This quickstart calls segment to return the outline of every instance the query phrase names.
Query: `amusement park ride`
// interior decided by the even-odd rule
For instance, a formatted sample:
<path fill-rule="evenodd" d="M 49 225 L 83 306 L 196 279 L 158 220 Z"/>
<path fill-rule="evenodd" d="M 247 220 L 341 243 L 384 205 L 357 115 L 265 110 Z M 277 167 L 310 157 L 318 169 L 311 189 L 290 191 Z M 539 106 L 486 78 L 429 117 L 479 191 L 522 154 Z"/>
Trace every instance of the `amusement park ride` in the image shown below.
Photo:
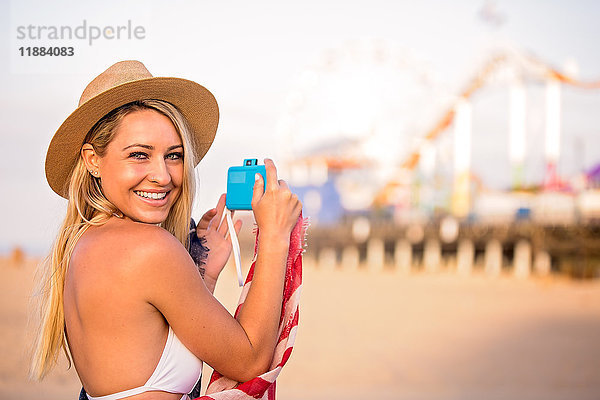
<path fill-rule="evenodd" d="M 554 270 L 580 277 L 600 277 L 600 166 L 593 181 L 590 174 L 579 180 L 561 178 L 558 164 L 561 153 L 561 130 L 566 137 L 571 131 L 563 128 L 562 114 L 569 104 L 561 92 L 566 85 L 588 91 L 600 89 L 600 82 L 583 82 L 544 63 L 533 56 L 509 48 L 488 59 L 461 90 L 451 90 L 436 80 L 436 74 L 405 51 L 398 51 L 384 41 L 351 44 L 341 49 L 325 53 L 321 60 L 301 74 L 285 105 L 279 128 L 280 158 L 287 162 L 285 174 L 303 202 L 306 213 L 313 221 L 310 248 L 322 265 L 356 266 L 362 263 L 369 268 L 386 260 L 399 270 L 417 268 L 432 271 L 452 263 L 458 272 L 479 268 L 494 276 L 508 268 L 518 277 L 529 276 L 530 270 L 545 275 Z M 493 170 L 485 179 L 508 175 L 511 182 L 506 189 L 492 189 L 474 171 L 474 166 L 480 168 L 482 158 Z M 530 172 L 532 151 L 543 152 L 545 172 L 539 167 L 538 179 L 524 179 L 525 172 Z M 472 143 L 483 137 L 488 147 L 475 166 Z M 497 92 L 508 93 L 508 104 L 491 106 L 484 100 Z M 494 166 L 495 159 L 490 152 L 500 153 L 508 147 L 508 166 Z M 526 152 L 527 136 L 531 142 L 531 121 L 536 121 L 535 141 Z M 538 97 L 527 98 L 530 89 Z M 495 133 L 495 142 L 486 135 Z M 483 120 L 487 125 L 476 125 Z"/>
<path fill-rule="evenodd" d="M 452 135 L 452 168 L 446 204 L 435 208 L 461 219 L 473 215 L 473 187 L 483 188 L 484 184 L 471 170 L 472 118 L 472 104 L 478 92 L 490 85 L 508 89 L 508 137 L 513 191 L 524 191 L 523 171 L 526 154 L 527 115 L 526 84 L 545 85 L 544 157 L 546 164 L 545 178 L 537 187 L 537 192 L 569 192 L 569 186 L 559 175 L 557 168 L 561 141 L 561 87 L 565 85 L 592 90 L 600 89 L 600 82 L 583 82 L 544 63 L 534 56 L 510 49 L 492 57 L 480 68 L 457 95 L 442 90 L 426 67 L 407 54 L 394 52 L 387 43 L 373 41 L 366 44 L 352 44 L 340 51 L 327 53 L 319 68 L 304 72 L 304 85 L 293 93 L 283 118 L 283 158 L 287 159 L 292 181 L 298 187 L 310 185 L 313 171 L 319 171 L 317 186 L 332 178 L 339 181 L 336 185 L 343 207 L 350 211 L 389 208 L 415 208 L 415 188 L 411 187 L 417 170 L 429 171 L 424 178 L 432 178 L 431 172 L 435 158 L 436 147 L 441 138 Z M 336 87 L 346 92 L 337 103 L 347 100 L 355 108 L 340 117 L 346 119 L 332 128 L 302 123 L 319 112 L 310 110 L 306 104 L 312 101 L 305 86 L 326 86 L 335 75 L 331 71 L 343 71 L 349 62 L 362 66 L 353 73 L 385 77 L 380 84 L 372 76 L 367 83 L 376 90 L 367 91 L 358 82 L 362 79 L 346 80 L 356 86 L 351 90 L 341 84 Z M 395 90 L 407 91 L 407 83 L 412 97 L 402 99 L 412 105 L 412 109 L 400 109 L 395 105 L 386 104 L 385 94 Z M 385 135 L 377 134 L 383 124 L 379 122 L 363 122 L 359 116 L 374 116 L 379 121 L 385 117 L 386 109 L 403 122 L 389 124 Z M 404 81 L 385 75 L 387 64 L 392 69 L 403 69 Z M 307 206 L 325 207 L 323 198 L 313 202 L 309 196 Z M 321 143 L 312 148 L 302 147 L 301 142 Z M 354 197 L 362 199 L 354 204 L 343 199 Z M 337 134 L 337 139 L 327 143 L 327 137 Z M 428 109 L 417 116 L 415 110 Z M 400 147 L 411 150 L 393 151 Z M 311 141 L 311 132 L 318 132 Z M 342 135 L 354 128 L 356 132 Z M 318 98 L 327 97 L 318 92 Z M 370 64 L 363 59 L 375 60 Z M 294 176 L 304 177 L 295 181 Z M 394 139 L 394 128 L 398 133 Z"/>

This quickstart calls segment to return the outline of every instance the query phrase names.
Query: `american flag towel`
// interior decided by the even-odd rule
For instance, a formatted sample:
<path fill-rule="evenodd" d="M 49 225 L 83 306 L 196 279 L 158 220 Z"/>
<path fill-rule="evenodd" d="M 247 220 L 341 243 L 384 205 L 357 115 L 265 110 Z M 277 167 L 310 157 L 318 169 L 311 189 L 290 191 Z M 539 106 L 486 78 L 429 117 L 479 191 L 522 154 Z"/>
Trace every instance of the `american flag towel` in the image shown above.
<path fill-rule="evenodd" d="M 278 341 L 269 371 L 255 378 L 243 383 L 237 382 L 223 376 L 215 370 L 212 375 L 205 396 L 196 398 L 202 400 L 247 400 L 254 399 L 275 400 L 276 379 L 289 358 L 294 344 L 297 330 L 298 320 L 299 299 L 302 283 L 302 254 L 304 250 L 308 220 L 300 216 L 291 234 L 284 287 L 282 310 L 280 320 Z M 251 286 L 255 265 L 255 261 L 252 264 L 242 290 L 235 314 L 237 316 Z M 257 238 L 255 242 L 254 260 L 256 260 Z M 255 235 L 258 239 L 258 230 Z"/>

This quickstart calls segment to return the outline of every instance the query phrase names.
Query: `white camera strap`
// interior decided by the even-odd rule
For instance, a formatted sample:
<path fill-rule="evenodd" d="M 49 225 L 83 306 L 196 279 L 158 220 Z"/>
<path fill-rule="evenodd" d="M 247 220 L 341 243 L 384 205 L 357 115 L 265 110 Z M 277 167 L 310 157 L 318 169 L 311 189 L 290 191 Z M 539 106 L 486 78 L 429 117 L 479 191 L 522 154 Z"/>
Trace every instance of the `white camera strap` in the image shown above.
<path fill-rule="evenodd" d="M 235 228 L 232 218 L 231 211 L 227 208 L 225 208 L 225 215 L 227 222 L 229 235 L 231 239 L 232 246 L 234 258 L 237 274 L 239 286 L 243 286 L 243 278 L 241 268 L 241 259 L 239 242 Z"/>

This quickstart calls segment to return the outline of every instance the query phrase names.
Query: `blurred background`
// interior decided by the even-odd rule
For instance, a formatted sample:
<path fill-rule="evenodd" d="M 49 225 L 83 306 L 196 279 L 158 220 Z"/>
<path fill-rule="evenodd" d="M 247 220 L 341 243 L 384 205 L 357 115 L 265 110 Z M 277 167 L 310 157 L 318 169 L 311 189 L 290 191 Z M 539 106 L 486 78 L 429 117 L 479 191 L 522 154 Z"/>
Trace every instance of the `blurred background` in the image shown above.
<path fill-rule="evenodd" d="M 43 393 L 45 398 L 75 398 L 80 387 L 75 372 L 62 363 L 44 383 L 27 382 L 26 373 L 31 330 L 27 314 L 36 263 L 48 250 L 63 217 L 66 202 L 53 193 L 44 179 L 44 159 L 49 140 L 65 118 L 73 111 L 86 84 L 116 61 L 139 58 L 154 76 L 175 76 L 193 80 L 208 88 L 219 101 L 221 120 L 214 145 L 198 167 L 199 185 L 194 215 L 198 219 L 225 191 L 226 169 L 249 158 L 273 157 L 281 175 L 299 195 L 312 222 L 308 239 L 300 328 L 294 353 L 277 383 L 280 399 L 366 398 L 447 399 L 491 398 L 598 399 L 600 395 L 600 55 L 596 50 L 600 3 L 593 1 L 308 1 L 298 2 L 118 1 L 92 2 L 24 0 L 0 2 L 0 113 L 2 126 L 0 168 L 2 223 L 0 231 L 0 337 L 4 361 L 0 361 L 0 398 L 15 399 Z M 228 267 L 215 294 L 231 309 L 238 297 L 233 269 Z M 31 48 L 73 47 L 73 56 L 33 56 Z M 251 251 L 252 217 L 246 212 L 242 247 Z"/>

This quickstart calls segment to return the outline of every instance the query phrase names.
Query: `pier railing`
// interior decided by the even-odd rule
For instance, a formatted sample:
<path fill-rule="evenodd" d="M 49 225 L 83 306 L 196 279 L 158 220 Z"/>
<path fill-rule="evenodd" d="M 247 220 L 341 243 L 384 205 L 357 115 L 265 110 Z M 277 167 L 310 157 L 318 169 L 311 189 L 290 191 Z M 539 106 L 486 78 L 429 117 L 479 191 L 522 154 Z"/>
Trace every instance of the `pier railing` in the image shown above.
<path fill-rule="evenodd" d="M 464 275 L 483 273 L 490 276 L 509 275 L 520 278 L 561 274 L 575 278 L 600 278 L 600 224 L 591 222 L 586 224 L 570 225 L 545 225 L 527 221 L 504 224 L 458 223 L 454 236 L 443 233 L 443 221 L 435 221 L 422 224 L 398 225 L 392 222 L 376 221 L 369 224 L 368 234 L 360 237 L 351 221 L 335 226 L 311 226 L 305 259 L 307 263 L 323 269 L 350 270 L 354 269 L 387 270 L 409 273 L 449 271 Z"/>

